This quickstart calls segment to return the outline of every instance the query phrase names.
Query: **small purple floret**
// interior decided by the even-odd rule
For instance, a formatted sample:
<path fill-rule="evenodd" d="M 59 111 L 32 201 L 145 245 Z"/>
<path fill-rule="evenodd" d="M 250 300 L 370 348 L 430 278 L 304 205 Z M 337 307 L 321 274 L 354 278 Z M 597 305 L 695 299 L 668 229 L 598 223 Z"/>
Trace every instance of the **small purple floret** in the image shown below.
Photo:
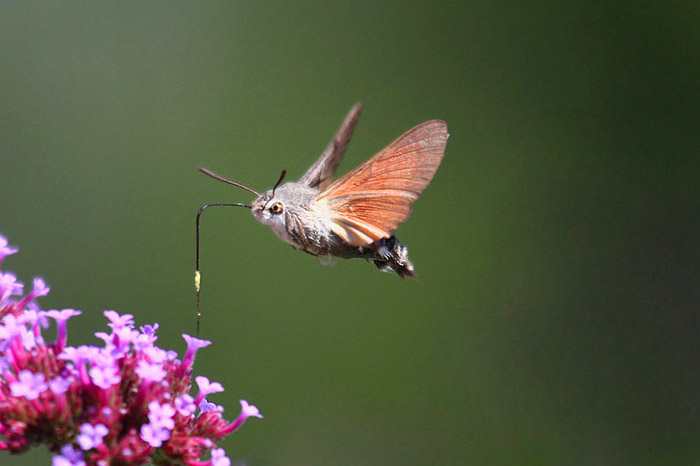
<path fill-rule="evenodd" d="M 90 368 L 89 373 L 91 379 L 94 384 L 104 389 L 108 388 L 113 385 L 118 383 L 121 381 L 121 377 L 117 368 L 112 366 L 102 367 L 97 366 Z"/>
<path fill-rule="evenodd" d="M 188 347 L 187 352 L 185 357 L 186 359 L 188 354 L 189 356 L 191 353 L 193 358 L 195 352 L 202 348 L 210 345 L 211 341 L 199 339 L 185 334 L 182 335 L 186 342 Z"/>
<path fill-rule="evenodd" d="M 241 408 L 241 412 L 237 419 L 229 426 L 228 426 L 227 430 L 229 433 L 234 431 L 241 427 L 242 424 L 250 417 L 264 418 L 257 407 L 249 404 L 246 400 L 240 400 Z"/>
<path fill-rule="evenodd" d="M 42 296 L 46 296 L 50 291 L 50 287 L 48 287 L 43 279 L 38 277 L 33 280 L 33 288 L 32 293 L 34 296 L 34 298 Z"/>
<path fill-rule="evenodd" d="M 151 381 L 155 382 L 159 382 L 163 380 L 167 374 L 163 368 L 161 364 L 154 363 L 150 363 L 143 360 L 139 362 L 135 371 L 142 379 Z"/>
<path fill-rule="evenodd" d="M 28 400 L 34 400 L 38 398 L 41 393 L 47 390 L 48 386 L 46 383 L 44 373 L 35 374 L 28 370 L 22 370 L 19 374 L 18 381 L 11 383 L 10 386 L 12 396 L 19 397 L 23 397 Z"/>
<path fill-rule="evenodd" d="M 61 352 L 65 346 L 67 341 L 67 321 L 72 317 L 80 315 L 81 311 L 73 309 L 64 309 L 60 311 L 56 310 L 50 310 L 43 313 L 43 315 L 54 319 L 57 323 L 57 351 Z"/>
<path fill-rule="evenodd" d="M 217 382 L 210 382 L 208 378 L 204 376 L 196 376 L 195 380 L 198 386 L 200 394 L 205 397 L 210 394 L 214 393 L 223 392 L 224 390 L 223 386 Z"/>
<path fill-rule="evenodd" d="M 258 408 L 254 405 L 250 405 L 246 400 L 240 400 L 241 405 L 242 409 L 241 416 L 246 418 L 251 417 L 263 418 L 262 414 L 260 413 Z"/>
<path fill-rule="evenodd" d="M 153 401 L 148 404 L 149 410 L 148 420 L 151 422 L 142 426 L 141 431 L 141 438 L 154 447 L 160 447 L 162 443 L 170 438 L 170 432 L 176 424 L 172 418 L 175 414 L 175 409 L 167 403 L 161 404 L 156 401 Z"/>
<path fill-rule="evenodd" d="M 20 282 L 17 281 L 17 277 L 11 273 L 6 273 L 4 274 L 0 273 L 0 301 L 4 301 L 11 296 L 16 295 L 21 295 L 24 285 Z"/>
<path fill-rule="evenodd" d="M 166 361 L 168 355 L 166 351 L 160 348 L 151 346 L 143 348 L 143 353 L 148 357 L 151 362 L 156 363 L 162 363 Z"/>
<path fill-rule="evenodd" d="M 8 314 L 4 316 L 0 324 L 0 341 L 5 341 L 18 334 L 20 334 L 20 331 L 25 328 L 22 322 L 17 319 L 13 314 Z"/>
<path fill-rule="evenodd" d="M 77 438 L 77 441 L 82 449 L 86 451 L 94 448 L 103 443 L 103 438 L 108 434 L 109 430 L 102 424 L 93 425 L 88 423 L 83 423 L 80 428 L 80 433 Z"/>
<path fill-rule="evenodd" d="M 153 324 L 147 324 L 140 327 L 141 330 L 143 334 L 151 336 L 154 336 L 157 331 L 159 327 L 159 326 L 158 322 Z"/>
<path fill-rule="evenodd" d="M 141 429 L 141 433 L 140 437 L 151 446 L 155 448 L 162 446 L 162 443 L 170 438 L 170 432 L 166 429 L 159 427 L 154 427 L 151 423 L 142 425 Z"/>
<path fill-rule="evenodd" d="M 196 405 L 192 396 L 188 394 L 184 394 L 174 400 L 175 407 L 178 412 L 183 416 L 187 417 L 193 415 L 196 410 Z"/>
<path fill-rule="evenodd" d="M 170 404 L 166 403 L 161 404 L 156 401 L 153 401 L 148 404 L 149 410 L 148 419 L 154 426 L 158 426 L 170 430 L 174 427 L 173 417 L 176 411 Z"/>
<path fill-rule="evenodd" d="M 99 352 L 99 348 L 92 346 L 82 345 L 76 348 L 74 347 L 65 347 L 62 352 L 58 355 L 58 359 L 68 360 L 72 361 L 77 364 L 83 362 L 90 360 L 96 357 Z"/>
<path fill-rule="evenodd" d="M 181 366 L 181 371 L 189 371 L 192 365 L 196 353 L 199 349 L 210 345 L 212 341 L 202 340 L 183 333 L 183 337 L 187 343 L 187 350 Z"/>
<path fill-rule="evenodd" d="M 220 406 L 212 402 L 208 402 L 206 399 L 202 399 L 198 406 L 199 406 L 200 411 L 204 413 L 211 412 L 216 412 L 220 413 L 223 412 L 223 408 Z"/>
<path fill-rule="evenodd" d="M 230 466 L 231 462 L 229 458 L 227 457 L 223 448 L 212 449 L 211 456 L 212 466 Z"/>
<path fill-rule="evenodd" d="M 73 444 L 66 444 L 61 447 L 61 455 L 57 455 L 52 458 L 52 466 L 85 466 L 86 464 L 83 459 L 83 455 L 82 451 L 74 449 Z"/>
<path fill-rule="evenodd" d="M 120 315 L 120 314 L 113 310 L 107 310 L 102 314 L 110 320 L 108 326 L 114 330 L 124 327 L 129 327 L 133 325 L 133 315 L 129 314 Z"/>
<path fill-rule="evenodd" d="M 59 376 L 52 379 L 49 383 L 49 388 L 54 394 L 59 395 L 65 393 L 69 389 L 71 381 Z"/>
<path fill-rule="evenodd" d="M 44 314 L 46 316 L 54 319 L 58 322 L 65 322 L 72 317 L 77 316 L 82 314 L 82 312 L 78 310 L 67 308 L 69 309 L 57 310 L 53 310 L 45 311 Z"/>
<path fill-rule="evenodd" d="M 6 238 L 5 237 L 0 235 L 0 264 L 6 256 L 14 254 L 18 252 L 18 249 L 13 247 L 8 246 L 8 242 Z"/>

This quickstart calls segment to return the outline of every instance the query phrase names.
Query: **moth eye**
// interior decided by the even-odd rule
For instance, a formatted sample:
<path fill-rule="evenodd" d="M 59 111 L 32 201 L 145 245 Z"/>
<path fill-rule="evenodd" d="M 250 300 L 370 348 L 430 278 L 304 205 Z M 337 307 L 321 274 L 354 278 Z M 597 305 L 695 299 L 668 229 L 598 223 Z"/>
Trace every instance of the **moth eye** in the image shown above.
<path fill-rule="evenodd" d="M 280 202 L 275 202 L 270 206 L 268 210 L 273 214 L 279 214 L 283 212 L 284 208 L 282 203 Z"/>

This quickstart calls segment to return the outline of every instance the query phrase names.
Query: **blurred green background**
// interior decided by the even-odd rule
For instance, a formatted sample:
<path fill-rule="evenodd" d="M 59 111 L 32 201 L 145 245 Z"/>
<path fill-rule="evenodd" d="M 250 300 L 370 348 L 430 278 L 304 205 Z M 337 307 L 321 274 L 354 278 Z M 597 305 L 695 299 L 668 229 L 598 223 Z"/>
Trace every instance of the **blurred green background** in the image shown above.
<path fill-rule="evenodd" d="M 223 444 L 235 465 L 700 465 L 700 156 L 700 8 L 697 2 L 175 2 L 3 2 L 0 6 L 0 231 L 22 250 L 2 265 L 28 283 L 38 274 L 53 287 L 41 307 L 83 309 L 70 328 L 72 344 L 98 343 L 91 333 L 105 329 L 104 308 L 135 314 L 138 324 L 161 322 L 160 346 L 184 351 L 181 333 L 194 333 L 194 218 L 203 202 L 250 202 L 250 194 L 202 176 L 196 169 L 205 166 L 259 190 L 270 189 L 284 167 L 293 181 L 318 157 L 353 102 L 364 100 L 365 110 L 340 172 L 353 168 L 417 123 L 436 117 L 447 120 L 451 135 L 443 165 L 397 236 L 409 246 L 420 280 L 404 282 L 357 259 L 328 267 L 282 243 L 243 209 L 211 209 L 203 218 L 203 336 L 215 344 L 200 352 L 195 369 L 227 387 L 215 400 L 235 418 L 240 397 L 259 406 L 266 419 L 251 421 Z M 2 464 L 49 464 L 49 454 L 39 451 L 21 457 L 0 456 Z"/>

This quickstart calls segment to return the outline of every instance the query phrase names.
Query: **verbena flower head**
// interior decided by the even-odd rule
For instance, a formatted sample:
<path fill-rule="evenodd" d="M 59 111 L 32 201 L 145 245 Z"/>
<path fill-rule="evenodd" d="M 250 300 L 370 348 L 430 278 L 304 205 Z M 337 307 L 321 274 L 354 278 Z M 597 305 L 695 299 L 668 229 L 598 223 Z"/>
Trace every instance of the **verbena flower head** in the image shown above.
<path fill-rule="evenodd" d="M 105 311 L 110 332 L 96 332 L 100 345 L 71 347 L 67 343 L 67 321 L 81 313 L 73 309 L 38 311 L 34 300 L 50 291 L 42 279 L 34 279 L 32 291 L 22 298 L 23 286 L 14 275 L 0 271 L 0 449 L 19 454 L 42 443 L 54 453 L 53 465 L 142 464 L 231 465 L 222 448 L 216 448 L 216 442 L 238 429 L 248 417 L 262 417 L 257 408 L 241 400 L 242 410 L 237 419 L 230 423 L 222 418 L 223 408 L 207 401 L 206 396 L 225 390 L 220 384 L 202 376 L 197 378 L 198 393 L 190 394 L 192 365 L 197 351 L 212 342 L 183 335 L 187 345 L 182 362 L 175 353 L 156 346 L 158 324 L 143 326 L 137 331 L 131 314 L 120 315 L 112 310 Z M 41 335 L 49 320 L 57 322 L 57 339 L 48 344 Z M 0 264 L 5 256 L 18 252 L 0 235 Z"/>

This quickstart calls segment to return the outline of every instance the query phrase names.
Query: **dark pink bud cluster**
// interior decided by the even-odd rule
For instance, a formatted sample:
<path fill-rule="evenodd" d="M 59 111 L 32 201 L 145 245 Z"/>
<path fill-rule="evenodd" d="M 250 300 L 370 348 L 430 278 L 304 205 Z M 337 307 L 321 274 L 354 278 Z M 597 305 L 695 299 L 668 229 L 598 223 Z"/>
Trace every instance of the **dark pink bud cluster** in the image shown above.
<path fill-rule="evenodd" d="M 33 290 L 22 298 L 23 288 L 14 275 L 0 271 L 0 449 L 19 454 L 41 443 L 57 454 L 52 458 L 55 466 L 106 464 L 173 464 L 229 466 L 230 462 L 223 449 L 215 448 L 216 442 L 237 429 L 249 417 L 262 417 L 257 409 L 243 400 L 241 414 L 233 423 L 222 419 L 223 408 L 207 401 L 207 395 L 223 391 L 221 384 L 197 376 L 198 394 L 190 395 L 192 366 L 197 349 L 208 346 L 210 342 L 184 335 L 188 347 L 181 362 L 174 351 L 167 351 L 156 346 L 158 324 L 144 326 L 136 331 L 132 315 L 105 311 L 110 331 L 94 334 L 104 343 L 99 346 L 67 346 L 67 321 L 81 312 L 73 309 L 40 311 L 33 300 L 48 293 L 49 289 L 41 279 L 35 279 Z M 57 323 L 57 339 L 50 343 L 45 341 L 42 334 L 51 319 Z M 0 260 L 18 251 L 8 246 L 4 237 L 0 236 Z"/>

